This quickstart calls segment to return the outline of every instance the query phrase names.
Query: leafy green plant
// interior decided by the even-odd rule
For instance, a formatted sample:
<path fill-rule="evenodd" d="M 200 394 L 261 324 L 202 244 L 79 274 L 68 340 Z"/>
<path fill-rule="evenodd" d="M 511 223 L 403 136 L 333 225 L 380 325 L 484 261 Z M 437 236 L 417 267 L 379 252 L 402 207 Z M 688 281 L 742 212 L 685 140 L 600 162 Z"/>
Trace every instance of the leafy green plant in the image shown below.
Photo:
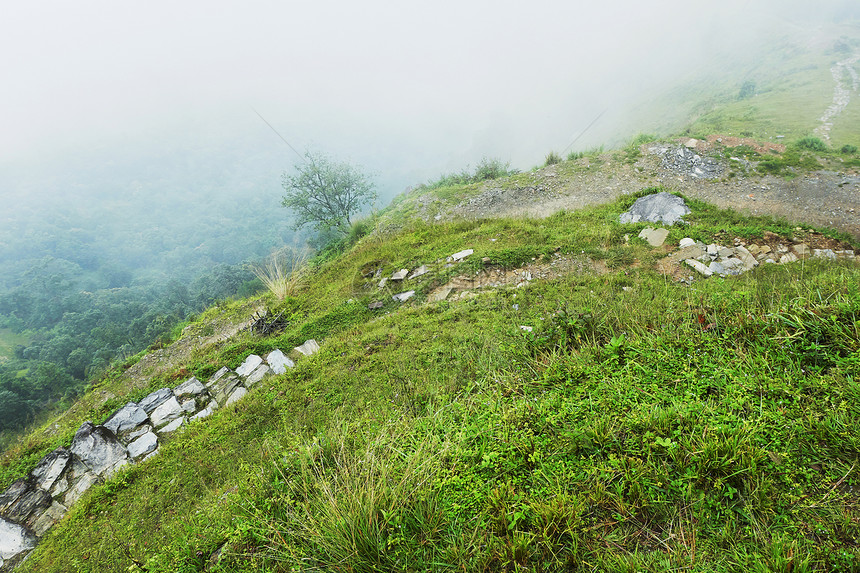
<path fill-rule="evenodd" d="M 800 149 L 821 153 L 828 152 L 828 146 L 820 138 L 808 136 L 800 139 L 796 142 L 796 146 Z"/>

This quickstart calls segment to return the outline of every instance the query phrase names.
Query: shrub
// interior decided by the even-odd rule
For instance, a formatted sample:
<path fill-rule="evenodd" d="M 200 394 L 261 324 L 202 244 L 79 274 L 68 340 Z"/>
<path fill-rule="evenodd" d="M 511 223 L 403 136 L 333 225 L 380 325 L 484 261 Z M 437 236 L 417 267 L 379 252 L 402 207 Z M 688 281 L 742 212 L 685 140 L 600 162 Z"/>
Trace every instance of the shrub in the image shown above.
<path fill-rule="evenodd" d="M 843 154 L 853 154 L 857 153 L 858 149 L 857 146 L 846 144 L 839 150 Z"/>
<path fill-rule="evenodd" d="M 798 148 L 816 152 L 825 152 L 828 150 L 827 146 L 821 139 L 814 137 L 805 137 L 797 141 L 797 146 Z"/>
<path fill-rule="evenodd" d="M 548 166 L 560 163 L 562 161 L 561 156 L 557 153 L 551 150 L 546 156 L 544 166 Z"/>

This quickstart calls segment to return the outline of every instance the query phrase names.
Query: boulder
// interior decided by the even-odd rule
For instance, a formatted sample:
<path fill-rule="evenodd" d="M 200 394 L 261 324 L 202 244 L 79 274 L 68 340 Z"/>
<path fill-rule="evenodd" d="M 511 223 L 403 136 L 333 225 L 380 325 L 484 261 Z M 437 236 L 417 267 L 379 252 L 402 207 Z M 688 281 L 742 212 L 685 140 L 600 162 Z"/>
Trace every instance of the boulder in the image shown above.
<path fill-rule="evenodd" d="M 35 547 L 37 543 L 37 538 L 30 530 L 18 524 L 0 518 L 0 567 L 5 567 L 10 571 L 13 567 L 24 555 Z"/>
<path fill-rule="evenodd" d="M 291 368 L 295 367 L 295 363 L 290 359 L 280 350 L 278 348 L 266 355 L 265 359 L 274 374 L 281 374 L 285 373 L 287 368 Z"/>
<path fill-rule="evenodd" d="M 117 435 L 133 429 L 148 421 L 147 412 L 142 408 L 133 402 L 129 402 L 109 418 L 103 425 Z"/>
<path fill-rule="evenodd" d="M 49 492 L 66 469 L 71 458 L 71 454 L 65 447 L 60 447 L 46 455 L 39 463 L 30 474 L 36 486 Z"/>
<path fill-rule="evenodd" d="M 163 388 L 153 392 L 138 402 L 138 406 L 148 414 L 154 410 L 164 402 L 174 395 L 170 388 Z"/>
<path fill-rule="evenodd" d="M 235 371 L 237 375 L 244 378 L 251 374 L 256 368 L 262 364 L 263 358 L 257 355 L 252 354 L 251 353 Z"/>
<path fill-rule="evenodd" d="M 120 443 L 112 432 L 103 426 L 96 426 L 88 421 L 81 425 L 75 436 L 69 449 L 76 456 L 96 475 L 109 475 L 126 463 L 128 457 L 125 447 Z"/>
<path fill-rule="evenodd" d="M 180 398 L 190 396 L 197 396 L 205 392 L 205 386 L 195 377 L 193 377 L 175 388 L 173 391 L 174 396 Z"/>
<path fill-rule="evenodd" d="M 150 414 L 150 418 L 154 427 L 158 428 L 182 416 L 184 412 L 175 396 L 173 396 L 163 403 Z"/>
<path fill-rule="evenodd" d="M 691 211 L 682 198 L 666 192 L 658 193 L 639 198 L 628 211 L 620 215 L 621 224 L 643 222 L 662 223 L 668 225 L 673 225 L 678 222 L 683 222 L 682 217 Z"/>
<path fill-rule="evenodd" d="M 37 487 L 32 479 L 21 478 L 15 481 L 0 497 L 0 516 L 14 522 L 25 524 L 29 521 L 34 521 L 50 506 L 52 499 L 48 492 Z"/>
<path fill-rule="evenodd" d="M 133 459 L 137 459 L 155 450 L 158 446 L 158 440 L 157 436 L 154 432 L 150 431 L 130 443 L 128 447 L 128 454 Z"/>
<path fill-rule="evenodd" d="M 697 243 L 692 238 L 682 238 L 679 244 L 680 248 L 684 248 L 688 247 L 693 246 Z"/>

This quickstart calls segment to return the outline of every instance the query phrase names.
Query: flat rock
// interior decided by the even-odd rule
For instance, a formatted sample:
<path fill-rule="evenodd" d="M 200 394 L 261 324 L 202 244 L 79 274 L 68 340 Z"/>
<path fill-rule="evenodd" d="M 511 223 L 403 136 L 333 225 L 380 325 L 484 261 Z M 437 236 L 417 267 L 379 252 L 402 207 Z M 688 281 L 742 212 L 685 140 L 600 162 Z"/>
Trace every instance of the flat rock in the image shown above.
<path fill-rule="evenodd" d="M 257 367 L 263 363 L 263 358 L 251 353 L 235 371 L 237 375 L 244 378 L 253 372 Z"/>
<path fill-rule="evenodd" d="M 215 385 L 219 383 L 225 377 L 232 373 L 231 369 L 223 367 L 212 375 L 206 384 L 207 388 L 211 388 Z"/>
<path fill-rule="evenodd" d="M 241 379 L 233 373 L 228 371 L 228 374 L 219 378 L 214 385 L 210 387 L 210 391 L 218 404 L 223 404 L 229 396 L 229 395 L 233 393 L 237 387 L 241 386 Z"/>
<path fill-rule="evenodd" d="M 383 277 L 378 284 L 379 289 L 380 288 L 384 288 L 386 285 L 388 281 L 388 279 L 387 277 Z"/>
<path fill-rule="evenodd" d="M 465 249 L 451 255 L 448 259 L 455 262 L 460 261 L 466 258 L 474 253 L 474 249 Z"/>
<path fill-rule="evenodd" d="M 71 454 L 67 448 L 60 447 L 47 454 L 32 471 L 30 474 L 36 486 L 49 492 L 56 482 L 61 476 L 67 467 L 71 458 Z"/>
<path fill-rule="evenodd" d="M 796 244 L 791 247 L 791 249 L 797 257 L 803 259 L 808 258 L 811 254 L 811 249 L 804 243 L 799 243 L 801 244 Z"/>
<path fill-rule="evenodd" d="M 748 271 L 751 270 L 759 264 L 752 253 L 749 250 L 742 246 L 736 246 L 735 249 L 735 253 L 739 259 L 743 262 L 744 271 Z"/>
<path fill-rule="evenodd" d="M 197 407 L 195 398 L 190 398 L 180 403 L 180 407 L 184 413 L 188 414 L 192 414 L 197 411 Z"/>
<path fill-rule="evenodd" d="M 813 257 L 817 258 L 821 258 L 831 260 L 837 260 L 837 257 L 833 250 L 829 249 L 813 249 Z"/>
<path fill-rule="evenodd" d="M 262 380 L 266 377 L 272 375 L 273 373 L 272 369 L 266 364 L 260 364 L 252 373 L 248 375 L 245 381 L 245 385 L 250 388 Z"/>
<path fill-rule="evenodd" d="M 288 368 L 295 368 L 295 363 L 280 350 L 276 349 L 266 355 L 265 359 L 274 374 L 284 374 Z"/>
<path fill-rule="evenodd" d="M 42 537 L 47 531 L 49 529 L 67 513 L 68 508 L 59 502 L 53 501 L 51 505 L 45 511 L 33 524 L 32 529 L 38 537 Z"/>
<path fill-rule="evenodd" d="M 2 518 L 0 518 L 0 564 L 5 565 L 10 571 L 13 564 L 17 563 L 18 559 L 35 547 L 37 543 L 37 538 L 32 532 L 22 526 Z"/>
<path fill-rule="evenodd" d="M 192 377 L 174 389 L 173 394 L 178 398 L 189 396 L 197 396 L 205 392 L 205 387 L 196 377 Z"/>
<path fill-rule="evenodd" d="M 133 402 L 129 402 L 109 418 L 103 425 L 117 435 L 133 429 L 148 421 L 147 412 L 137 404 Z"/>
<path fill-rule="evenodd" d="M 154 432 L 150 431 L 130 443 L 128 447 L 128 454 L 133 459 L 137 459 L 155 450 L 158 446 L 158 437 Z"/>
<path fill-rule="evenodd" d="M 668 225 L 673 225 L 679 221 L 683 222 L 682 217 L 691 211 L 682 198 L 666 192 L 658 193 L 639 198 L 628 211 L 620 215 L 621 224 L 643 222 L 662 223 Z"/>
<path fill-rule="evenodd" d="M 172 421 L 168 424 L 157 430 L 158 434 L 164 434 L 174 432 L 184 424 L 186 418 L 182 417 Z"/>
<path fill-rule="evenodd" d="M 299 346 L 295 347 L 295 351 L 299 352 L 301 354 L 306 356 L 310 356 L 318 352 L 320 348 L 319 344 L 313 339 L 309 339 Z"/>
<path fill-rule="evenodd" d="M 713 275 L 713 271 L 710 270 L 709 267 L 698 261 L 694 259 L 690 258 L 685 260 L 686 264 L 688 265 L 701 274 L 706 277 L 709 277 Z"/>
<path fill-rule="evenodd" d="M 383 308 L 384 304 L 382 301 L 376 301 L 369 304 L 368 307 L 369 310 L 378 310 Z"/>
<path fill-rule="evenodd" d="M 691 238 L 685 237 L 687 238 L 682 238 L 679 244 L 679 248 L 684 248 L 692 246 L 696 244 L 695 240 Z"/>
<path fill-rule="evenodd" d="M 153 392 L 138 402 L 138 406 L 144 410 L 148 415 L 160 405 L 174 395 L 170 388 L 163 388 Z"/>
<path fill-rule="evenodd" d="M 67 508 L 77 502 L 84 493 L 93 485 L 98 482 L 98 477 L 91 472 L 86 472 L 77 478 L 65 495 L 64 502 Z"/>
<path fill-rule="evenodd" d="M 430 271 L 426 265 L 421 265 L 409 275 L 408 279 L 413 279 L 428 273 Z"/>
<path fill-rule="evenodd" d="M 96 475 L 110 474 L 127 462 L 127 453 L 125 447 L 118 441 L 113 432 L 102 426 L 95 426 L 90 422 L 85 422 L 76 433 L 69 449 L 76 456 Z"/>
<path fill-rule="evenodd" d="M 641 231 L 638 236 L 646 241 L 653 247 L 659 247 L 663 245 L 669 234 L 669 230 L 664 228 L 654 229 L 648 227 Z"/>
<path fill-rule="evenodd" d="M 228 397 L 225 403 L 225 406 L 232 404 L 243 398 L 247 393 L 247 388 L 241 387 L 236 388 L 232 394 Z"/>
<path fill-rule="evenodd" d="M 171 398 L 166 401 L 157 408 L 150 414 L 150 418 L 154 427 L 158 428 L 182 416 L 184 412 L 181 406 L 175 396 L 171 396 Z"/>
<path fill-rule="evenodd" d="M 415 294 L 414 289 L 409 291 L 403 292 L 392 296 L 392 299 L 399 302 L 404 302 L 412 298 Z"/>
<path fill-rule="evenodd" d="M 400 270 L 394 273 L 393 274 L 390 278 L 390 280 L 395 281 L 400 281 L 406 278 L 409 272 L 408 269 L 400 269 Z"/>
<path fill-rule="evenodd" d="M 189 418 L 189 421 L 195 420 L 199 420 L 207 417 L 212 414 L 215 410 L 211 406 L 207 406 L 207 407 L 197 413 Z"/>
<path fill-rule="evenodd" d="M 452 290 L 452 287 L 444 287 L 433 291 L 428 297 L 428 302 L 439 302 L 444 300 L 448 297 Z"/>

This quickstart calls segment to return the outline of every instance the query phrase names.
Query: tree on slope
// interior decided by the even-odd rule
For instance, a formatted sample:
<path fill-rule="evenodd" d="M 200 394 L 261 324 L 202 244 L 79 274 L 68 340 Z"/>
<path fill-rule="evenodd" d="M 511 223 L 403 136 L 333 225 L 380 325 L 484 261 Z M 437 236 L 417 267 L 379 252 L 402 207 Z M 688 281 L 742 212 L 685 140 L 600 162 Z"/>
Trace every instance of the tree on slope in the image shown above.
<path fill-rule="evenodd" d="M 351 216 L 360 210 L 363 205 L 376 198 L 373 182 L 369 178 L 361 169 L 348 163 L 335 161 L 323 154 L 308 152 L 305 155 L 306 162 L 296 167 L 296 174 L 283 174 L 282 183 L 285 193 L 282 199 L 282 206 L 290 208 L 295 214 L 294 228 L 298 229 L 307 224 L 312 224 L 319 232 L 336 231 L 345 235 L 349 232 Z"/>

